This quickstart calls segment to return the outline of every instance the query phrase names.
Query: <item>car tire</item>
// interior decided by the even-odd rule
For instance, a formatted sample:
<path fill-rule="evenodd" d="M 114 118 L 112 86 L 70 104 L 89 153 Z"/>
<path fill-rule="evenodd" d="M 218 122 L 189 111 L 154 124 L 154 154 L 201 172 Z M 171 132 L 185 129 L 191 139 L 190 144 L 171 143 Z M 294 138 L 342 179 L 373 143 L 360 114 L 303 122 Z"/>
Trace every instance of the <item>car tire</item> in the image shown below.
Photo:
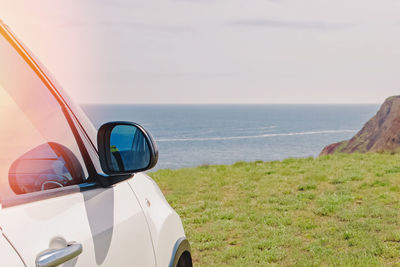
<path fill-rule="evenodd" d="M 180 257 L 178 262 L 176 266 L 177 267 L 192 267 L 192 259 L 190 253 L 187 251 L 185 251 Z"/>

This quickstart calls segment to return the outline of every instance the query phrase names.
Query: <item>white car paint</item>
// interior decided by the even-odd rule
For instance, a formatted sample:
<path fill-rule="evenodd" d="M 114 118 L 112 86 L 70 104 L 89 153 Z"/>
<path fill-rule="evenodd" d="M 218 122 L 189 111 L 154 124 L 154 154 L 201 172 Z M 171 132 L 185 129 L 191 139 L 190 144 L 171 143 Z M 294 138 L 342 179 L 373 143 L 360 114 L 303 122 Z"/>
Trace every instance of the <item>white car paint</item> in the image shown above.
<path fill-rule="evenodd" d="M 6 199 L 2 198 L 0 208 L 0 228 L 2 232 L 0 239 L 0 266 L 35 266 L 35 258 L 45 250 L 65 247 L 68 242 L 74 242 L 82 244 L 82 253 L 76 258 L 64 264 L 63 267 L 74 266 L 169 266 L 174 257 L 174 253 L 179 240 L 186 239 L 180 218 L 167 202 L 155 182 L 149 177 L 143 173 L 136 173 L 132 178 L 109 187 L 90 186 L 84 187 L 76 185 L 25 194 Z M 56 88 L 70 105 L 72 111 L 84 127 L 76 126 L 84 144 L 87 148 L 90 159 L 99 173 L 99 167 L 98 156 L 95 149 L 89 146 L 96 143 L 93 139 L 94 134 L 94 128 L 86 118 L 80 108 L 73 104 L 61 88 Z M 52 83 L 59 87 L 40 63 L 26 50 L 28 55 L 46 76 L 45 79 L 51 79 Z M 6 29 L 4 25 L 0 22 L 0 28 Z M 79 123 L 74 118 L 74 124 Z M 0 39 L 4 37 L 0 33 Z"/>
<path fill-rule="evenodd" d="M 127 182 L 122 182 L 113 187 L 105 189 L 101 188 L 82 192 L 73 193 L 57 197 L 1 209 L 0 215 L 0 225 L 10 241 L 18 250 L 21 256 L 28 266 L 34 266 L 36 257 L 40 252 L 50 248 L 56 248 L 51 244 L 54 239 L 61 238 L 68 242 L 76 242 L 82 244 L 83 252 L 78 258 L 74 266 L 93 266 L 94 263 L 100 266 L 155 266 L 153 247 L 146 221 L 143 211 L 133 194 Z"/>
<path fill-rule="evenodd" d="M 6 266 L 21 267 L 25 266 L 24 262 L 21 259 L 17 253 L 10 244 L 7 240 L 3 233 L 1 236 L 0 234 L 0 248 L 1 266 Z"/>
<path fill-rule="evenodd" d="M 180 238 L 185 236 L 180 217 L 170 206 L 157 185 L 150 177 L 143 173 L 135 174 L 134 178 L 129 180 L 129 183 L 134 191 L 143 209 L 149 223 L 149 226 L 153 242 L 157 261 L 157 266 L 168 266 L 165 264 L 171 260 L 174 244 L 170 240 L 177 240 Z"/>

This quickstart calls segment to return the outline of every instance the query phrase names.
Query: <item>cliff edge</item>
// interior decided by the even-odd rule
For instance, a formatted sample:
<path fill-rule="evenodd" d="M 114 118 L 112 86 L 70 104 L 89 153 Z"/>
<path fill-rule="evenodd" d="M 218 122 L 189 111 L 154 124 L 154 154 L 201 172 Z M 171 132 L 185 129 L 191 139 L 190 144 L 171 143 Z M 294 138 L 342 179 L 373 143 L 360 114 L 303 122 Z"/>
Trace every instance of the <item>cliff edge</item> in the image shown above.
<path fill-rule="evenodd" d="M 400 150 L 400 96 L 393 96 L 386 99 L 375 116 L 368 121 L 364 126 L 354 137 L 349 140 L 336 143 L 326 146 L 319 155 L 326 155 L 336 153 L 350 153 L 357 152 L 362 153 L 371 152 L 394 151 Z"/>

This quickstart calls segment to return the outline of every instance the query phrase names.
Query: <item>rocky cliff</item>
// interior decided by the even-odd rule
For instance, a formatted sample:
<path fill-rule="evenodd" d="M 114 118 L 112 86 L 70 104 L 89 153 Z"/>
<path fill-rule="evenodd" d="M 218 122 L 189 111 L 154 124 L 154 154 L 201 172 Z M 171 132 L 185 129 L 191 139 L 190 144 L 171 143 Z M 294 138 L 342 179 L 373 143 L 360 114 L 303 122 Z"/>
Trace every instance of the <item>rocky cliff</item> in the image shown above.
<path fill-rule="evenodd" d="M 325 155 L 339 152 L 346 153 L 361 152 L 359 153 L 371 152 L 392 151 L 396 151 L 400 150 L 400 96 L 393 96 L 386 99 L 375 116 L 368 121 L 364 126 L 354 137 L 349 140 L 329 145 L 324 148 L 320 154 L 321 155 Z"/>

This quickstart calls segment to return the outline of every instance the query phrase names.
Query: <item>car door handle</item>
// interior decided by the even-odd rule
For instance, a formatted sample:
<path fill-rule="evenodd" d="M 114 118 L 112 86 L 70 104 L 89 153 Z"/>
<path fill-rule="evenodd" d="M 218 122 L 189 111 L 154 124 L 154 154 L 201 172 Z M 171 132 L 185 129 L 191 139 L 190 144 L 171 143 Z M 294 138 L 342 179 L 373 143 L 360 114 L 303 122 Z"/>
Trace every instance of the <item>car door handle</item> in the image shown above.
<path fill-rule="evenodd" d="M 39 267 L 50 267 L 59 265 L 76 257 L 82 253 L 82 245 L 78 243 L 74 242 L 70 242 L 66 247 L 58 249 L 53 249 L 47 250 L 39 254 L 36 258 L 36 266 Z"/>

